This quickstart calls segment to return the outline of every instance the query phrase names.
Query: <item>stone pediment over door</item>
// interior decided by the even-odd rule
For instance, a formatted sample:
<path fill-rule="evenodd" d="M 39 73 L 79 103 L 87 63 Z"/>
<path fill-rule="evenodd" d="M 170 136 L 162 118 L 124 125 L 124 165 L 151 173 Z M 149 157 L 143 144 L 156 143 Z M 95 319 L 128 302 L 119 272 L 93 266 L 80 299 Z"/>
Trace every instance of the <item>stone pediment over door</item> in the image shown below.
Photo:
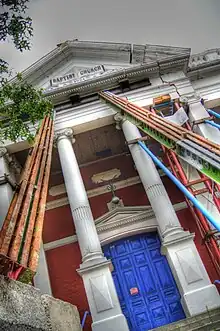
<path fill-rule="evenodd" d="M 102 245 L 112 242 L 119 239 L 142 233 L 149 232 L 158 231 L 161 236 L 158 226 L 154 213 L 151 206 L 124 206 L 122 207 L 117 207 L 95 220 L 96 228 Z M 186 202 L 182 202 L 174 205 L 175 212 L 186 208 Z"/>
<path fill-rule="evenodd" d="M 116 240 L 133 235 L 149 231 L 153 231 L 157 230 L 157 223 L 152 208 L 149 206 L 143 206 L 131 207 L 125 206 L 123 207 L 117 207 L 95 220 L 96 228 L 99 235 L 100 240 L 103 245 Z"/>

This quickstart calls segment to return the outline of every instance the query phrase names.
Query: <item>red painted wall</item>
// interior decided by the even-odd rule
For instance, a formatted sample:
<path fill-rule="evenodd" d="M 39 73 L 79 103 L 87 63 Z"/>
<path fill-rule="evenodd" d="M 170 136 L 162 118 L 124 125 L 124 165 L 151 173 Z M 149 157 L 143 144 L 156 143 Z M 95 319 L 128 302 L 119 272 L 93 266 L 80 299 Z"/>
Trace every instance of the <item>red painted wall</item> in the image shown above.
<path fill-rule="evenodd" d="M 82 320 L 83 313 L 89 309 L 82 280 L 76 271 L 79 267 L 81 262 L 81 254 L 79 249 L 78 242 L 53 249 L 46 252 L 46 255 L 53 293 L 55 297 L 73 304 L 77 306 L 79 310 L 81 318 Z M 218 278 L 217 274 L 208 254 L 207 250 L 203 242 L 197 227 L 192 217 L 191 213 L 187 208 L 176 213 L 184 229 L 196 234 L 195 235 L 195 243 L 212 282 Z M 91 199 L 91 205 L 94 211 L 95 206 L 100 206 L 96 211 L 97 217 L 108 211 L 105 207 L 105 202 L 109 200 L 109 194 L 96 197 Z M 91 318 L 89 317 L 86 324 L 85 330 L 91 331 Z M 131 188 L 123 189 L 123 190 L 128 192 L 124 192 L 124 197 L 129 196 L 129 190 L 131 193 Z M 62 211 L 64 207 L 56 209 L 58 215 L 62 216 Z M 137 189 L 135 197 L 138 201 Z M 55 226 L 52 230 L 56 231 Z M 58 237 L 58 234 L 53 237 Z"/>
<path fill-rule="evenodd" d="M 89 309 L 87 300 L 83 284 L 82 279 L 77 272 L 76 269 L 78 269 L 81 262 L 81 256 L 79 248 L 78 243 L 70 244 L 51 250 L 46 251 L 46 257 L 48 265 L 48 269 L 50 277 L 52 290 L 54 297 L 55 297 L 68 302 L 74 305 L 76 305 L 79 311 L 81 320 L 85 311 Z M 90 326 L 91 324 L 91 317 L 87 317 L 85 330 L 91 330 Z"/>
<path fill-rule="evenodd" d="M 77 306 L 82 319 L 83 312 L 89 309 L 81 277 L 80 277 L 76 271 L 81 262 L 81 254 L 77 243 L 74 243 L 54 249 L 46 251 L 48 266 L 53 294 L 56 297 L 69 302 Z M 73 235 L 75 231 L 69 206 L 67 205 L 46 212 L 44 225 L 43 238 L 44 243 L 48 243 L 53 241 Z M 101 185 L 92 183 L 91 178 L 93 174 L 108 170 L 114 168 L 120 168 L 122 174 L 118 181 L 127 178 L 137 176 L 137 172 L 135 170 L 131 159 L 128 156 L 125 164 L 124 160 L 125 156 L 122 157 L 117 157 L 110 162 L 104 161 L 81 168 L 81 172 L 84 179 L 85 185 L 87 190 L 97 187 Z M 177 213 L 182 226 L 185 229 L 195 233 L 195 242 L 201 257 L 212 281 L 218 278 L 217 274 L 211 261 L 198 229 L 189 209 L 184 209 Z M 117 196 L 121 198 L 125 206 L 149 205 L 149 202 L 144 191 L 142 184 L 138 184 L 115 191 Z M 111 193 L 108 192 L 104 194 L 90 198 L 90 202 L 94 218 L 97 218 L 108 212 L 107 204 L 111 199 Z M 183 195 L 167 177 L 161 177 L 173 204 L 184 201 Z M 86 330 L 90 330 L 91 319 L 88 317 Z M 48 201 L 65 196 L 65 194 L 57 197 L 48 196 Z M 56 180 L 56 185 L 60 182 Z"/>

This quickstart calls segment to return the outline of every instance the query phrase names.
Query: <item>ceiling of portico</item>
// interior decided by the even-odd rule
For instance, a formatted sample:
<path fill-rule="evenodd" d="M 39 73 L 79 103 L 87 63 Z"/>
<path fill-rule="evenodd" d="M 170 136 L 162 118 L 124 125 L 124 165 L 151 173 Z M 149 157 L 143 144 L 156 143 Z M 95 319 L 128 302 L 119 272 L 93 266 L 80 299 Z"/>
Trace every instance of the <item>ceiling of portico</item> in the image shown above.
<path fill-rule="evenodd" d="M 82 165 L 91 162 L 99 160 L 116 155 L 122 154 L 128 152 L 128 150 L 122 131 L 117 130 L 114 125 L 110 125 L 82 133 L 75 136 L 76 140 L 73 146 L 79 164 Z M 53 147 L 53 154 L 51 170 L 51 174 L 57 174 L 61 172 L 61 167 L 60 163 L 57 149 Z M 23 167 L 28 153 L 28 149 L 14 154 L 19 162 Z"/>
<path fill-rule="evenodd" d="M 128 146 L 126 145 L 124 136 L 122 131 L 116 129 L 115 125 L 108 125 L 97 129 L 81 133 L 75 136 L 76 140 L 73 146 L 79 165 L 83 166 L 83 165 L 119 155 L 129 153 Z M 54 146 L 53 153 L 51 171 L 51 177 L 50 186 L 52 186 L 54 181 L 56 181 L 56 177 L 61 175 L 61 167 L 58 152 Z M 28 153 L 28 150 L 23 150 L 23 151 L 15 153 L 16 158 L 23 167 Z M 149 142 L 151 150 L 158 155 L 160 149 L 158 144 L 155 141 L 151 140 Z"/>

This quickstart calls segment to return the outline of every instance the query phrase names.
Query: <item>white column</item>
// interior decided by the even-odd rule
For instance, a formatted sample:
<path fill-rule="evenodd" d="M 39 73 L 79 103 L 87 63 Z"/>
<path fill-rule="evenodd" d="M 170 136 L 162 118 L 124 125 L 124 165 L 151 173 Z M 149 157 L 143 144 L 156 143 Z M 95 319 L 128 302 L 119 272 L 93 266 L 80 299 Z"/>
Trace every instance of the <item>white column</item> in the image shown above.
<path fill-rule="evenodd" d="M 152 160 L 137 143 L 129 146 L 133 159 L 149 200 L 154 211 L 159 227 L 162 240 L 162 252 L 166 255 L 182 297 L 181 301 L 184 309 L 187 316 L 192 316 L 213 308 L 220 306 L 220 299 L 216 287 L 211 283 L 205 268 L 200 257 L 193 240 L 194 236 L 187 231 L 183 231 L 170 200 L 164 187 L 157 170 Z M 133 140 L 141 137 L 140 133 L 136 126 L 126 120 L 121 123 L 121 125 L 127 141 Z"/>
<path fill-rule="evenodd" d="M 92 316 L 93 320 L 92 327 L 93 331 L 101 331 L 106 330 L 111 331 L 116 330 L 121 331 L 128 331 L 127 322 L 121 310 L 113 280 L 109 267 L 109 263 L 103 255 L 100 243 L 91 210 L 83 182 L 72 144 L 73 140 L 72 135 L 73 133 L 71 129 L 67 129 L 57 134 L 57 145 L 62 169 L 67 193 L 74 222 L 82 257 L 82 263 L 78 271 L 82 276 Z"/>

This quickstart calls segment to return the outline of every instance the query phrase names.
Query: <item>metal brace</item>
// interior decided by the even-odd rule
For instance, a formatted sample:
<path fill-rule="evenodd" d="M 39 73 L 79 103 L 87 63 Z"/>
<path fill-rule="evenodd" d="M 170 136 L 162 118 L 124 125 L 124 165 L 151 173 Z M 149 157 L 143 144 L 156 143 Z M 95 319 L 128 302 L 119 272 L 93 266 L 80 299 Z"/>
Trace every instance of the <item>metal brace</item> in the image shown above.
<path fill-rule="evenodd" d="M 138 142 L 139 141 L 145 141 L 151 139 L 147 136 L 144 136 L 144 137 L 131 140 L 125 143 L 128 145 L 134 144 Z"/>
<path fill-rule="evenodd" d="M 198 125 L 204 123 L 205 120 L 212 120 L 215 118 L 213 116 L 209 116 L 198 120 L 196 120 L 192 122 L 193 125 L 191 126 Z"/>
<path fill-rule="evenodd" d="M 211 238 L 220 231 L 216 230 L 209 230 L 205 235 L 203 239 L 205 242 L 208 242 L 210 239 Z"/>

